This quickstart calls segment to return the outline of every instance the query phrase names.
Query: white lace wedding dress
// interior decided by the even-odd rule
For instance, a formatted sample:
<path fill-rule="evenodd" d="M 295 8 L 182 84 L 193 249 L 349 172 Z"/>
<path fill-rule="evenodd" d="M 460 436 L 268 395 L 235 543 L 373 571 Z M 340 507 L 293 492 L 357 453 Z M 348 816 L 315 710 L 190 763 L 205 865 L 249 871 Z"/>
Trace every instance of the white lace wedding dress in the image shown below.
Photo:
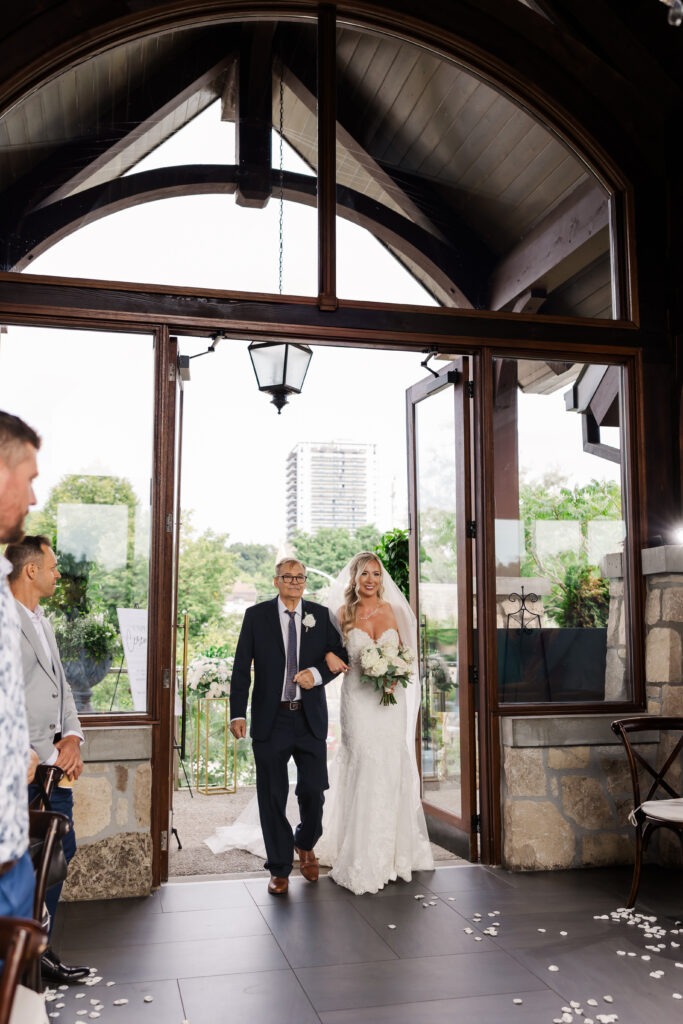
<path fill-rule="evenodd" d="M 316 853 L 322 864 L 333 865 L 329 875 L 339 884 L 357 894 L 378 892 L 387 882 L 400 878 L 409 881 L 414 870 L 428 870 L 434 867 L 424 815 L 419 797 L 419 784 L 414 752 L 408 745 L 406 690 L 399 685 L 395 690 L 396 705 L 384 706 L 372 684 L 360 682 L 360 653 L 372 638 L 363 630 L 354 626 L 348 634 L 346 643 L 350 668 L 343 681 L 341 696 L 341 744 L 330 771 L 330 788 L 324 809 L 322 838 L 316 846 Z M 391 633 L 398 643 L 398 631 L 389 629 L 382 634 L 382 639 Z"/>

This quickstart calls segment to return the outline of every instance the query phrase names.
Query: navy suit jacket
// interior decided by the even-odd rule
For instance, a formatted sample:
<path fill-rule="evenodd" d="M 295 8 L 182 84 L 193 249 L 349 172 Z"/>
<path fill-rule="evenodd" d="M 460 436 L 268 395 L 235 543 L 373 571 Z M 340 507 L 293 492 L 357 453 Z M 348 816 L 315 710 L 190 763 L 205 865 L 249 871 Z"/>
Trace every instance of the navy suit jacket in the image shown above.
<path fill-rule="evenodd" d="M 245 614 L 236 651 L 231 681 L 230 702 L 231 719 L 245 718 L 251 681 L 251 666 L 254 665 L 254 682 L 251 706 L 251 735 L 254 740 L 266 740 L 270 737 L 281 701 L 286 664 L 286 656 L 276 598 L 249 607 Z M 331 621 L 326 607 L 304 599 L 302 615 L 312 614 L 316 624 L 308 628 L 302 625 L 299 655 L 299 666 L 301 670 L 314 667 L 319 671 L 324 684 L 334 677 L 323 659 L 330 650 L 346 661 L 346 653 L 338 633 Z M 324 685 L 319 685 L 309 689 L 301 689 L 303 708 L 310 730 L 319 739 L 326 739 L 328 726 L 327 707 Z"/>

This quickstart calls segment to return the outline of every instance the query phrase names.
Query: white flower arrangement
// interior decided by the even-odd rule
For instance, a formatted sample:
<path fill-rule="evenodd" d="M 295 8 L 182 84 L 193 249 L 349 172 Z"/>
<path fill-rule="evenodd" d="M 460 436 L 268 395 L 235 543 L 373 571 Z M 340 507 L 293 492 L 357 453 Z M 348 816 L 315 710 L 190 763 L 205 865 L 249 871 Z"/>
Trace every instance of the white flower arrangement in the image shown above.
<path fill-rule="evenodd" d="M 389 639 L 368 644 L 360 653 L 361 673 L 361 682 L 371 682 L 377 691 L 381 692 L 380 703 L 386 706 L 397 703 L 392 690 L 399 683 L 405 688 L 411 680 L 411 668 L 414 658 L 414 652 L 409 648 Z"/>
<path fill-rule="evenodd" d="M 199 657 L 192 660 L 188 668 L 188 688 L 198 696 L 214 699 L 229 696 L 229 682 L 232 669 L 233 659 Z"/>
<path fill-rule="evenodd" d="M 309 628 L 315 627 L 316 623 L 315 618 L 311 612 L 308 612 L 302 619 L 302 624 L 305 628 L 307 632 Z"/>

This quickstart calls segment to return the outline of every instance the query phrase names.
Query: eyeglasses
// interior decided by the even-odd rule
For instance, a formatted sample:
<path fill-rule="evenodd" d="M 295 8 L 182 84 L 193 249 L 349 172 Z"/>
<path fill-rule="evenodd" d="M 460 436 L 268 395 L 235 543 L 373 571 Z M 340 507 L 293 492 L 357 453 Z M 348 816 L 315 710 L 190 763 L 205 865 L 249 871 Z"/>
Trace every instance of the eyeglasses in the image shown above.
<path fill-rule="evenodd" d="M 307 575 L 301 575 L 293 576 L 289 574 L 284 574 L 279 577 L 287 584 L 295 583 L 300 584 L 304 583 L 307 579 Z"/>

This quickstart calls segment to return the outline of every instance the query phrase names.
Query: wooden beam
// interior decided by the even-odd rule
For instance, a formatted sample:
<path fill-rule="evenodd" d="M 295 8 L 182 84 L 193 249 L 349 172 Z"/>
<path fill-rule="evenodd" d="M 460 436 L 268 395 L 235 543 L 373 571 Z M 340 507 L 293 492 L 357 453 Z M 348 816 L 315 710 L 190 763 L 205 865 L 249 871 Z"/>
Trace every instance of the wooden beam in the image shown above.
<path fill-rule="evenodd" d="M 239 168 L 233 165 L 225 166 L 204 164 L 165 168 L 128 175 L 78 193 L 50 206 L 41 209 L 23 219 L 16 233 L 5 238 L 0 260 L 0 270 L 20 270 L 30 265 L 31 261 L 58 241 L 87 224 L 116 212 L 150 201 L 187 195 L 218 193 L 234 194 L 239 184 Z M 452 305 L 466 305 L 459 288 L 459 266 L 454 264 L 454 255 L 450 248 L 405 218 L 367 197 L 350 189 L 338 188 L 335 207 L 338 214 L 368 230 L 380 240 L 419 265 L 433 280 Z M 282 182 L 284 199 L 312 206 L 316 204 L 317 186 L 315 177 L 285 171 Z M 270 190 L 280 190 L 279 170 L 271 169 Z"/>
<path fill-rule="evenodd" d="M 504 257 L 492 273 L 488 308 L 495 310 L 505 309 L 529 289 L 541 287 L 549 293 L 609 248 L 609 200 L 605 191 L 591 178 L 578 188 L 510 252 Z"/>
<path fill-rule="evenodd" d="M 620 360 L 644 346 L 656 358 L 667 358 L 660 333 L 617 321 L 557 318 L 540 315 L 524 316 L 457 309 L 429 308 L 340 300 L 336 313 L 319 311 L 316 298 L 263 295 L 207 289 L 42 277 L 28 274 L 0 273 L 0 323 L 67 321 L 71 324 L 94 325 L 98 322 L 126 324 L 126 330 L 166 322 L 171 330 L 208 336 L 221 329 L 236 337 L 286 338 L 295 335 L 319 344 L 345 344 L 357 347 L 396 348 L 420 352 L 433 343 L 440 351 L 461 353 L 470 345 L 491 342 L 501 351 L 513 347 L 516 357 L 570 359 L 599 358 L 604 362 Z"/>
<path fill-rule="evenodd" d="M 272 188 L 272 156 L 273 62 L 272 45 L 275 26 L 273 22 L 247 23 L 242 25 L 235 113 L 235 129 L 236 161 L 239 168 L 236 201 L 239 206 L 262 208 L 268 203 Z"/>
<path fill-rule="evenodd" d="M 160 120 L 217 77 L 228 65 L 236 45 L 235 27 L 216 28 L 210 37 L 196 41 L 177 57 L 172 65 L 144 84 L 138 91 L 117 102 L 100 120 L 107 123 L 106 131 L 86 135 L 67 142 L 41 162 L 31 171 L 0 194 L 3 212 L 0 228 L 11 231 L 17 222 L 30 211 L 68 196 L 146 133 Z"/>
<path fill-rule="evenodd" d="M 347 152 L 374 184 L 380 188 L 399 212 L 450 248 L 449 271 L 451 275 L 457 265 L 458 289 L 446 291 L 451 304 L 484 309 L 488 294 L 488 279 L 494 265 L 494 256 L 477 233 L 449 207 L 424 178 L 380 163 L 369 154 L 357 137 L 368 114 L 342 87 L 337 92 L 336 131 L 336 146 Z M 276 45 L 286 68 L 286 82 L 289 89 L 314 117 L 318 111 L 315 83 L 310 64 L 295 43 L 292 26 L 284 25 L 278 30 Z"/>
<path fill-rule="evenodd" d="M 537 312 L 546 300 L 547 296 L 547 291 L 543 288 L 531 288 L 526 291 L 516 299 L 512 305 L 511 311 L 515 313 L 522 313 Z"/>
<path fill-rule="evenodd" d="M 336 68 L 336 16 L 334 7 L 322 4 L 318 17 L 317 48 L 318 148 L 318 299 L 320 310 L 336 310 L 337 303 L 336 280 L 336 113 L 337 91 Z"/>

